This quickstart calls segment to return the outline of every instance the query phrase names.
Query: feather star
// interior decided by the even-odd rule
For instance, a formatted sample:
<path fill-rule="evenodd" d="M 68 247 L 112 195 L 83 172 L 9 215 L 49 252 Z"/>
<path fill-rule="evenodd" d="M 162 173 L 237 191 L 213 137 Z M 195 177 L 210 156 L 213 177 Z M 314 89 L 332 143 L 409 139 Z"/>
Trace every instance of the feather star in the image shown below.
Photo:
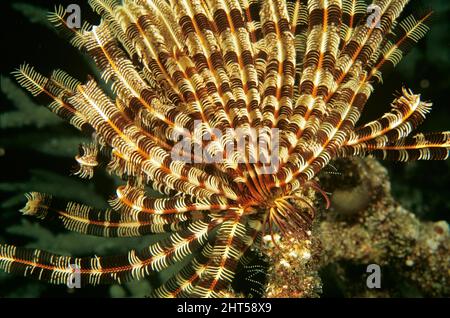
<path fill-rule="evenodd" d="M 99 25 L 72 29 L 67 23 L 67 14 L 62 6 L 48 16 L 56 27 L 70 36 L 72 44 L 92 57 L 111 93 L 104 91 L 93 77 L 82 83 L 59 69 L 46 78 L 26 63 L 14 72 L 17 81 L 33 95 L 48 99 L 48 108 L 82 131 L 93 136 L 93 143 L 81 145 L 76 161 L 79 165 L 78 176 L 89 179 L 100 165 L 126 180 L 126 184 L 118 187 L 110 209 L 100 210 L 73 202 L 63 202 L 46 193 L 27 193 L 28 202 L 22 213 L 44 219 L 57 217 L 66 229 L 90 235 L 113 237 L 132 237 L 167 232 L 166 237 L 142 250 L 130 250 L 127 255 L 78 258 L 4 244 L 0 244 L 0 266 L 2 270 L 57 284 L 65 284 L 77 268 L 82 283 L 89 285 L 121 283 L 142 278 L 186 260 L 182 268 L 154 292 L 155 297 L 217 297 L 226 296 L 239 264 L 245 261 L 244 253 L 258 245 L 264 235 L 289 235 L 301 239 L 309 236 L 316 211 L 307 191 L 326 195 L 315 180 L 318 173 L 334 159 L 355 156 L 368 156 L 399 161 L 448 159 L 450 145 L 450 132 L 410 134 L 423 122 L 432 105 L 405 88 L 392 103 L 391 110 L 378 119 L 367 123 L 358 122 L 375 84 L 382 82 L 381 74 L 395 66 L 410 47 L 426 34 L 429 14 L 398 19 L 408 0 L 374 0 L 377 24 L 372 21 L 373 15 L 362 0 L 122 0 L 90 0 L 89 4 L 102 18 Z M 257 133 L 258 144 L 248 142 L 242 148 L 236 147 L 239 137 Z M 160 191 L 164 197 L 150 196 L 148 188 Z"/>

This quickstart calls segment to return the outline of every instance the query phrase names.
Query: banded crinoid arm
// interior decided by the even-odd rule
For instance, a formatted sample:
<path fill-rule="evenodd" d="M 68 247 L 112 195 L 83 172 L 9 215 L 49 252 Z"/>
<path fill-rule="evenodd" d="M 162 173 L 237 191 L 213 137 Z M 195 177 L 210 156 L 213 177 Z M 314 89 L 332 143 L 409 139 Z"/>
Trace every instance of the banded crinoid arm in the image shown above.
<path fill-rule="evenodd" d="M 179 102 L 173 105 L 178 106 L 178 115 L 186 114 L 192 119 L 201 121 L 202 135 L 214 128 L 222 132 L 231 124 L 235 125 L 241 122 L 232 120 L 239 117 L 241 111 L 245 112 L 245 108 L 243 89 L 239 90 L 237 78 L 232 81 L 233 85 L 229 85 L 231 75 L 236 76 L 232 66 L 234 59 L 231 51 L 227 54 L 228 44 L 237 41 L 245 48 L 245 45 L 251 49 L 251 42 L 243 40 L 243 36 L 236 37 L 234 33 L 226 30 L 233 29 L 234 25 L 226 25 L 220 17 L 227 10 L 234 13 L 235 17 L 233 21 L 239 25 L 239 9 L 229 9 L 233 4 L 227 4 L 225 9 L 217 9 L 212 3 L 207 10 L 203 10 L 199 3 L 181 2 L 174 3 L 172 13 L 179 22 L 179 26 L 174 25 L 161 18 L 161 13 L 154 16 L 145 13 L 139 3 L 126 2 L 124 6 L 120 6 L 113 2 L 92 1 L 110 8 L 107 11 L 119 21 L 121 29 L 135 46 L 139 48 L 138 52 L 141 56 L 147 69 L 144 73 L 145 77 L 155 74 L 153 81 L 164 81 L 168 83 L 168 90 L 179 96 Z M 246 177 L 236 167 L 236 160 L 241 154 L 237 152 L 226 158 L 227 167 L 216 163 L 216 167 L 231 174 L 230 167 L 237 171 L 245 181 Z M 249 76 L 247 86 L 253 98 L 257 97 L 256 91 L 252 88 L 252 81 L 256 80 L 255 73 L 251 67 L 251 62 L 240 65 L 234 64 L 242 68 L 244 64 L 246 69 L 239 71 Z M 218 144 L 214 139 L 216 152 L 221 150 L 231 142 L 229 134 L 224 134 Z M 187 48 L 179 48 L 180 44 L 173 35 L 179 32 L 183 34 Z M 217 30 L 225 32 L 222 40 L 218 41 L 212 37 L 211 30 Z M 93 47 L 107 48 L 114 44 L 106 43 L 99 43 L 102 37 L 98 36 Z M 105 23 L 106 29 L 100 29 L 99 33 L 104 32 L 114 34 L 116 28 L 110 27 L 106 18 Z M 116 68 L 111 66 L 111 59 L 107 59 L 107 63 L 101 63 L 114 70 L 105 74 L 117 74 Z M 214 21 L 205 21 L 213 16 L 214 9 L 220 12 L 214 16 L 221 19 Z M 164 41 L 163 34 L 167 34 L 174 41 Z M 167 9 L 151 7 L 154 12 L 161 12 Z M 192 128 L 186 122 L 182 124 L 192 132 Z M 245 31 L 235 28 L 244 35 Z M 186 49 L 190 51 L 189 55 L 185 54 Z M 206 65 L 214 71 L 207 70 Z M 210 28 L 209 23 L 216 26 Z M 198 28 L 199 23 L 204 27 Z M 243 49 L 242 54 L 248 50 Z M 198 39 L 203 39 L 200 44 Z M 216 94 L 216 89 L 221 94 Z M 250 102 L 254 106 L 256 102 Z"/>
<path fill-rule="evenodd" d="M 120 118 L 120 111 L 113 111 L 114 108 L 112 102 L 107 102 L 108 98 L 99 90 L 93 81 L 89 82 L 85 89 L 77 82 L 73 80 L 68 81 L 68 76 L 61 72 L 55 72 L 53 79 L 48 79 L 35 72 L 26 65 L 17 71 L 16 75 L 20 84 L 29 90 L 35 95 L 45 94 L 51 97 L 55 101 L 50 104 L 50 108 L 62 117 L 67 118 L 77 126 L 86 126 L 86 121 L 88 116 L 90 121 L 95 121 L 96 124 L 89 124 L 88 127 L 94 127 L 98 133 L 103 129 L 100 126 L 102 121 L 109 124 L 109 132 L 102 136 L 106 136 L 105 141 L 111 141 L 114 134 L 124 137 L 126 142 L 129 142 L 132 137 L 121 132 L 116 119 L 116 123 L 112 123 L 107 117 L 105 112 L 112 112 Z M 116 147 L 111 144 L 124 157 L 130 158 L 133 155 L 126 150 L 127 146 L 123 142 L 118 141 L 122 145 Z M 103 104 L 103 111 L 99 105 L 106 103 L 110 106 L 107 110 Z M 76 88 L 79 92 L 69 91 L 68 88 L 72 89 Z M 131 123 L 127 128 L 133 129 Z M 92 99 L 89 94 L 96 95 Z M 202 182 L 207 179 L 202 179 L 197 182 Z M 198 172 L 206 177 L 205 173 Z M 181 178 L 187 179 L 187 175 Z M 187 187 L 192 189 L 192 185 Z M 230 188 L 230 193 L 234 193 Z M 56 96 L 57 92 L 60 97 Z M 156 158 L 156 155 L 151 158 Z M 134 162 L 134 164 L 141 164 Z M 196 174 L 189 174 L 192 176 Z"/>
<path fill-rule="evenodd" d="M 367 12 L 367 6 L 364 0 L 342 0 L 342 23 L 340 29 L 340 34 L 341 40 L 339 46 L 341 50 L 350 40 L 356 28 L 361 20 Z"/>
<path fill-rule="evenodd" d="M 25 215 L 29 215 L 45 221 L 57 220 L 66 229 L 83 234 L 106 237 L 135 237 L 158 233 L 176 232 L 187 228 L 193 221 L 200 220 L 206 221 L 207 217 L 205 213 L 198 213 L 194 215 L 191 213 L 173 213 L 173 207 L 171 210 L 163 208 L 164 205 L 172 205 L 164 199 L 159 199 L 155 200 L 154 204 L 162 206 L 162 210 L 156 211 L 160 213 L 151 213 L 147 211 L 138 211 L 128 212 L 114 208 L 103 210 L 97 209 L 81 204 L 74 202 L 67 202 L 43 193 L 32 192 L 26 195 L 28 201 L 25 207 L 20 211 Z M 117 208 L 117 203 L 112 205 Z M 201 207 L 197 207 L 197 210 L 201 210 Z M 161 204 L 157 203 L 161 200 Z"/>
<path fill-rule="evenodd" d="M 431 110 L 431 104 L 421 101 L 420 95 L 415 95 L 410 91 L 403 89 L 401 96 L 393 101 L 392 106 L 392 111 L 385 114 L 380 118 L 355 129 L 350 135 L 348 140 L 345 146 L 353 146 L 361 148 L 369 146 L 381 146 L 385 144 L 389 141 L 395 141 L 410 134 L 414 130 L 424 121 L 426 114 Z"/>
<path fill-rule="evenodd" d="M 386 33 L 398 13 L 398 8 L 402 6 L 400 1 L 391 5 L 387 3 L 379 3 L 384 9 L 381 21 L 386 23 L 385 30 L 373 30 L 374 27 L 367 27 L 365 20 L 361 20 L 349 42 L 339 52 L 337 47 L 342 40 L 340 37 L 327 39 L 323 32 L 315 35 L 312 31 L 308 35 L 308 42 L 315 43 L 322 41 L 322 50 L 329 44 L 328 51 L 319 51 L 319 59 L 315 58 L 317 50 L 311 45 L 310 59 L 314 76 L 303 79 L 305 84 L 303 98 L 305 102 L 300 103 L 296 108 L 299 112 L 295 137 L 288 153 L 292 152 L 287 166 L 278 177 L 282 179 L 289 177 L 291 181 L 313 160 L 304 160 L 303 149 L 308 149 L 308 144 L 316 144 L 318 149 L 322 148 L 326 151 L 318 151 L 312 156 L 322 162 L 319 156 L 331 157 L 332 153 L 327 152 L 323 144 L 336 133 L 340 131 L 339 128 L 331 132 L 329 127 L 323 126 L 322 120 L 329 121 L 324 117 L 328 112 L 336 113 L 329 124 L 335 125 L 345 121 L 347 116 L 352 114 L 354 106 L 340 108 L 345 113 L 339 114 L 334 111 L 335 100 L 339 100 L 339 96 L 344 90 L 345 83 L 349 82 L 358 83 L 365 80 L 361 65 L 366 58 L 363 54 L 368 49 L 376 50 L 377 46 L 381 41 L 380 34 Z M 323 15 L 329 16 L 329 19 L 322 19 L 317 21 L 326 21 L 329 25 L 322 25 L 322 31 L 327 30 L 333 34 L 333 28 L 340 23 L 341 8 L 338 3 L 330 5 L 329 9 L 323 10 Z M 318 81 L 318 76 L 322 72 L 319 67 L 322 63 L 325 70 L 332 73 L 330 81 Z M 315 140 L 321 125 L 327 130 L 322 132 L 327 134 L 324 140 Z M 366 42 L 370 39 L 370 46 L 366 47 Z M 346 88 L 354 91 L 355 87 L 351 86 Z M 305 55 L 305 62 L 307 61 L 308 51 Z M 315 82 L 322 84 L 321 89 Z M 342 117 L 336 120 L 336 116 Z M 329 59 L 324 58 L 329 55 Z M 353 123 L 356 118 L 352 118 Z M 310 156 L 307 152 L 306 157 Z M 366 99 L 371 95 L 367 95 Z"/>
<path fill-rule="evenodd" d="M 179 212 L 166 214 L 152 213 L 148 211 L 133 211 L 99 210 L 72 202 L 66 203 L 44 194 L 31 193 L 26 207 L 22 210 L 24 214 L 47 220 L 57 217 L 66 229 L 86 234 L 113 237 L 141 236 L 145 234 L 171 232 L 168 237 L 139 252 L 132 250 L 125 256 L 85 258 L 76 258 L 55 255 L 47 252 L 33 249 L 18 248 L 8 245 L 0 245 L 0 268 L 8 272 L 19 274 L 56 284 L 65 284 L 76 269 L 80 271 L 82 284 L 94 285 L 101 284 L 118 283 L 141 278 L 160 271 L 176 263 L 182 262 L 186 259 L 187 263 L 180 272 L 155 291 L 155 296 L 173 297 L 200 296 L 220 296 L 227 288 L 234 276 L 240 258 L 253 243 L 257 235 L 261 230 L 262 221 L 252 216 L 242 215 L 242 210 L 230 210 L 225 219 L 217 213 L 202 214 L 184 213 Z M 190 259 L 192 253 L 197 256 Z"/>
<path fill-rule="evenodd" d="M 218 211 L 225 211 L 231 207 L 231 205 L 228 201 L 218 197 L 217 198 L 213 197 L 206 199 L 200 199 L 194 196 L 187 195 L 182 193 L 165 198 L 155 198 L 147 196 L 146 191 L 142 188 L 128 183 L 126 186 L 121 186 L 116 190 L 117 196 L 116 198 L 110 201 L 112 207 L 125 213 L 135 214 L 146 213 L 158 215 L 169 214 L 178 214 L 195 211 L 209 211 L 213 210 Z"/>
<path fill-rule="evenodd" d="M 153 295 L 156 297 L 217 297 L 224 296 L 231 282 L 235 276 L 236 269 L 244 254 L 255 241 L 257 236 L 261 232 L 262 222 L 256 217 L 242 216 L 242 211 L 233 212 L 234 216 L 224 221 L 213 241 L 204 245 L 202 249 L 196 253 L 191 262 L 182 267 L 180 271 L 170 278 L 161 286 L 154 291 Z"/>
<path fill-rule="evenodd" d="M 192 297 L 196 284 L 205 271 L 207 263 L 211 256 L 213 248 L 211 244 L 208 241 L 201 250 L 196 252 L 196 254 L 190 262 L 182 267 L 176 274 L 171 277 L 153 292 L 151 296 L 162 298 L 175 298 Z"/>
<path fill-rule="evenodd" d="M 27 64 L 24 64 L 12 73 L 12 74 L 20 85 L 26 89 L 35 97 L 39 99 L 46 104 L 49 109 L 63 119 L 68 121 L 72 125 L 78 129 L 87 132 L 92 132 L 93 128 L 88 124 L 86 116 L 73 107 L 67 99 L 74 93 L 76 86 L 80 83 L 61 70 L 54 71 L 51 77 L 46 77 L 34 70 L 34 68 Z"/>
<path fill-rule="evenodd" d="M 370 23 L 369 13 L 362 19 L 359 22 L 347 44 L 340 51 L 334 75 L 336 86 L 328 93 L 327 100 L 331 99 L 339 84 L 346 82 L 356 75 L 361 74 L 361 70 L 380 49 L 380 47 L 384 42 L 385 37 L 391 32 L 397 19 L 402 11 L 408 0 L 381 0 L 372 2 L 379 8 L 379 23 Z"/>
<path fill-rule="evenodd" d="M 66 256 L 61 256 L 35 249 L 21 248 L 4 244 L 0 244 L 0 269 L 55 284 L 66 284 L 76 270 L 80 275 L 81 285 L 92 285 L 116 283 L 120 283 L 141 278 L 162 270 L 180 261 L 205 244 L 213 228 L 218 225 L 220 221 L 208 220 L 210 221 L 195 221 L 184 230 L 172 234 L 166 238 L 140 251 L 131 250 L 127 255 L 118 256 L 77 258 Z"/>
<path fill-rule="evenodd" d="M 291 29 L 292 35 L 294 36 L 295 56 L 296 59 L 295 64 L 295 87 L 299 83 L 301 76 L 303 68 L 303 59 L 306 48 L 306 43 L 308 28 L 308 19 L 307 0 L 287 0 L 286 3 L 289 14 L 289 21 Z M 298 89 L 294 89 L 293 96 L 293 100 L 297 100 L 299 92 Z"/>
<path fill-rule="evenodd" d="M 260 117 L 258 106 L 257 81 L 257 76 L 253 61 L 253 52 L 248 32 L 243 27 L 243 13 L 237 2 L 233 1 L 226 2 L 222 1 L 205 3 L 194 1 L 189 5 L 189 1 L 173 3 L 176 15 L 193 62 L 197 71 L 204 82 L 208 92 L 213 99 L 213 105 L 216 110 L 215 128 L 222 132 L 229 128 L 240 128 L 248 132 L 250 118 Z M 242 154 L 234 152 L 230 155 L 226 154 L 224 167 L 226 172 L 239 175 L 246 184 L 248 178 L 242 172 L 237 163 Z M 233 144 L 233 135 L 225 131 L 220 140 L 221 145 L 218 150 Z M 249 90 L 247 96 L 244 87 Z M 212 136 L 211 140 L 217 138 Z M 220 167 L 222 164 L 215 165 Z"/>
<path fill-rule="evenodd" d="M 262 88 L 261 93 L 262 98 L 260 107 L 263 113 L 263 125 L 270 129 L 276 127 L 283 129 L 288 123 L 288 119 L 289 115 L 292 111 L 292 103 L 293 89 L 295 77 L 295 48 L 287 8 L 277 1 L 271 2 L 263 2 L 261 5 L 261 21 L 263 34 L 267 49 L 267 65 Z"/>
<path fill-rule="evenodd" d="M 332 85 L 333 79 L 333 71 L 338 54 L 339 34 L 339 26 L 341 22 L 341 5 L 340 1 L 308 1 L 308 26 L 306 46 L 301 77 L 294 87 L 299 93 L 299 97 L 296 99 L 289 125 L 283 133 L 283 139 L 280 144 L 280 149 L 282 166 L 288 161 L 291 155 L 297 152 L 302 135 L 306 132 L 306 136 L 313 134 L 318 125 L 325 110 L 325 106 L 324 99 Z"/>
<path fill-rule="evenodd" d="M 420 95 L 415 95 L 408 90 L 402 89 L 402 95 L 392 103 L 392 110 L 378 119 L 356 128 L 350 135 L 343 147 L 339 151 L 339 156 L 363 155 L 370 154 L 385 159 L 406 161 L 411 160 L 430 160 L 434 159 L 443 160 L 447 158 L 448 142 L 448 132 L 429 134 L 433 142 L 424 141 L 421 134 L 413 137 L 407 137 L 424 121 L 426 114 L 431 110 L 431 104 L 421 101 Z M 369 74 L 367 79 L 377 82 L 381 81 L 381 74 L 396 66 L 414 43 L 418 42 L 425 35 L 429 28 L 426 24 L 432 14 L 429 12 L 417 19 L 413 16 L 406 17 L 394 30 L 394 39 L 385 41 L 382 48 L 378 50 L 371 60 L 365 67 Z"/>
<path fill-rule="evenodd" d="M 244 210 L 236 210 L 234 215 L 227 217 L 218 231 L 213 247 L 204 271 L 195 284 L 191 293 L 197 297 L 221 297 L 228 288 L 235 275 L 235 272 L 241 258 L 250 246 L 252 246 L 262 229 L 262 222 L 258 217 L 254 217 L 243 214 Z"/>
<path fill-rule="evenodd" d="M 401 138 L 399 140 L 380 147 L 375 147 L 367 152 L 375 157 L 387 160 L 400 161 L 429 160 L 445 160 L 449 158 L 450 152 L 450 131 L 445 132 L 433 133 L 425 133 L 427 134 L 420 133 L 410 137 Z"/>
<path fill-rule="evenodd" d="M 95 129 L 88 122 L 86 115 L 79 111 L 74 106 L 69 100 L 70 97 L 76 94 L 76 90 L 80 83 L 61 70 L 54 71 L 51 77 L 47 78 L 37 72 L 26 63 L 13 73 L 13 74 L 21 85 L 31 92 L 35 96 L 44 102 L 49 103 L 48 107 L 60 117 L 67 120 L 77 128 L 87 133 L 92 133 Z M 96 159 L 97 149 L 101 146 L 95 146 L 97 142 L 91 145 L 82 147 L 82 153 L 76 159 L 80 166 L 79 175 L 83 177 L 91 177 L 93 173 L 93 168 L 99 164 Z M 111 157 L 127 158 L 127 156 L 122 154 L 113 147 Z M 137 174 L 137 169 L 131 169 L 135 174 Z M 98 135 L 97 139 L 102 137 Z M 122 167 L 126 164 L 121 164 Z"/>
<path fill-rule="evenodd" d="M 355 135 L 352 131 L 358 120 L 365 103 L 370 96 L 372 89 L 370 79 L 380 70 L 385 70 L 384 66 L 392 61 L 397 64 L 400 50 L 406 50 L 411 42 L 417 42 L 424 34 L 426 30 L 425 21 L 429 18 L 429 13 L 417 21 L 410 17 L 404 20 L 397 29 L 401 30 L 394 46 L 399 48 L 397 53 L 384 48 L 392 46 L 382 38 L 392 31 L 396 20 L 407 1 L 379 1 L 374 3 L 381 8 L 380 27 L 376 30 L 374 26 L 368 26 L 365 19 L 361 19 L 349 39 L 348 43 L 341 47 L 334 71 L 334 83 L 325 99 L 326 103 L 326 112 L 316 126 L 311 125 L 314 116 L 307 115 L 302 119 L 304 127 L 310 127 L 314 133 L 309 135 L 300 129 L 296 130 L 299 135 L 295 149 L 286 164 L 282 163 L 275 185 L 284 186 L 291 182 L 297 189 L 303 180 L 309 180 L 328 163 L 331 158 L 342 152 L 341 147 L 346 145 L 347 137 L 352 143 Z M 413 107 L 412 111 L 396 111 L 405 114 L 401 116 L 396 115 L 398 120 L 392 120 L 392 131 L 388 134 L 387 129 L 381 128 L 380 135 L 385 132 L 392 137 L 381 137 L 377 139 L 378 143 L 387 138 L 392 142 L 407 135 L 421 122 L 428 107 L 426 102 L 403 107 L 409 109 Z M 356 95 L 348 100 L 348 94 L 356 89 Z M 402 117 L 406 117 L 403 125 Z M 369 60 L 375 55 L 374 61 Z M 376 122 L 371 125 L 379 126 Z M 392 60 L 393 55 L 398 57 Z"/>
<path fill-rule="evenodd" d="M 223 195 L 232 199 L 236 199 L 236 195 L 232 189 L 221 180 L 181 161 L 172 161 L 171 154 L 159 147 L 152 141 L 144 135 L 139 133 L 139 129 L 125 118 L 104 93 L 99 89 L 97 84 L 91 80 L 85 85 L 78 86 L 77 93 L 69 99 L 75 107 L 86 114 L 97 133 L 101 135 L 107 143 L 140 167 L 150 178 L 162 182 L 166 182 L 167 186 L 187 194 L 193 194 L 199 197 L 205 197 L 209 195 Z"/>
<path fill-rule="evenodd" d="M 392 103 L 392 110 L 378 119 L 356 128 L 350 135 L 344 146 L 340 150 L 340 155 L 363 155 L 368 152 L 380 158 L 387 158 L 393 160 L 398 157 L 401 161 L 423 159 L 421 160 L 447 159 L 446 150 L 448 146 L 445 141 L 447 133 L 435 133 L 442 138 L 434 139 L 434 143 L 419 142 L 414 146 L 416 137 L 406 137 L 424 121 L 426 114 L 431 110 L 431 104 L 421 101 L 420 95 L 416 95 L 406 89 L 402 89 L 402 95 Z M 414 43 L 418 42 L 426 33 L 429 29 L 426 24 L 431 15 L 430 11 L 418 19 L 413 16 L 406 17 L 394 30 L 395 36 L 394 40 L 388 40 L 365 68 L 369 73 L 368 80 L 381 81 L 381 74 L 396 66 Z M 417 140 L 421 140 L 420 133 Z M 430 136 L 436 135 L 431 132 Z"/>
<path fill-rule="evenodd" d="M 219 114 L 223 114 L 223 110 L 217 109 L 217 104 L 214 111 L 209 111 L 210 107 L 209 95 L 205 95 L 205 87 L 199 87 L 198 75 L 190 75 L 199 67 L 194 67 L 189 56 L 183 56 L 177 44 L 174 50 L 180 52 L 172 56 L 171 49 L 171 41 L 164 42 L 162 36 L 166 33 L 174 38 L 177 27 L 161 15 L 161 10 L 167 10 L 162 3 L 151 4 L 149 9 L 159 13 L 156 19 L 143 10 L 139 5 L 127 1 L 123 7 L 115 1 L 90 1 L 95 9 L 106 17 L 100 26 L 96 28 L 79 42 L 93 56 L 104 75 L 105 79 L 113 81 L 113 87 L 122 97 L 117 100 L 128 106 L 126 110 L 134 116 L 136 121 L 144 121 L 151 120 L 152 114 L 161 120 L 160 125 L 167 126 L 166 132 L 158 136 L 167 139 L 172 135 L 171 131 L 181 131 L 185 128 L 192 132 L 193 128 L 192 120 L 199 120 L 206 124 L 211 120 L 206 118 L 219 110 Z M 125 46 L 122 40 L 122 32 L 130 42 L 139 49 L 140 58 L 146 61 L 143 74 L 145 79 L 149 82 L 158 82 L 162 85 L 169 80 L 171 86 L 165 91 L 171 93 L 169 99 L 174 106 L 169 103 L 161 103 L 156 95 L 146 85 L 134 69 L 131 61 L 125 55 L 114 40 L 114 36 Z M 221 115 L 221 122 L 225 122 L 225 116 Z M 221 127 L 216 123 L 214 128 Z M 150 129 L 145 129 L 148 135 Z"/>
<path fill-rule="evenodd" d="M 346 146 L 341 149 L 338 155 L 339 157 L 360 156 L 370 155 L 381 159 L 407 162 L 405 161 L 424 160 L 445 160 L 449 158 L 450 152 L 450 131 L 444 131 L 446 132 L 428 133 L 419 133 L 412 136 L 408 136 L 400 138 L 397 140 L 385 140 L 379 144 L 363 143 L 352 146 Z"/>
<path fill-rule="evenodd" d="M 380 50 L 371 58 L 371 60 L 365 67 L 369 74 L 369 80 L 373 78 L 374 82 L 382 82 L 382 73 L 386 74 L 390 70 L 395 67 L 408 52 L 420 39 L 424 37 L 429 30 L 428 25 L 432 12 L 428 12 L 418 18 L 413 15 L 407 17 L 398 24 L 393 31 L 394 36 L 386 37 L 387 39 Z"/>

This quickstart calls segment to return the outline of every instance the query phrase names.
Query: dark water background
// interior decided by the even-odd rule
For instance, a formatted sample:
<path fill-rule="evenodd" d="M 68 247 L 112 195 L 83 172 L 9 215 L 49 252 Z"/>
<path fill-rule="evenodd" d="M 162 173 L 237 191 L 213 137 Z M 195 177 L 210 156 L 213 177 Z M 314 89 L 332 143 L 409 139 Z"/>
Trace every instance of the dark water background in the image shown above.
<path fill-rule="evenodd" d="M 45 183 L 54 180 L 54 175 L 66 177 L 74 163 L 72 156 L 44 153 L 37 147 L 33 147 L 44 135 L 45 129 L 26 127 L 0 131 L 0 148 L 4 148 L 4 155 L 0 157 L 0 241 L 20 245 L 29 244 L 61 253 L 76 253 L 80 256 L 95 253 L 115 253 L 126 250 L 135 244 L 145 246 L 149 239 L 126 240 L 114 239 L 103 240 L 93 238 L 81 239 L 76 235 L 66 235 L 57 227 L 51 225 L 39 225 L 37 221 L 22 217 L 18 210 L 25 203 L 24 199 L 10 200 L 25 192 L 42 190 L 52 186 Z M 424 131 L 441 131 L 450 128 L 449 82 L 450 66 L 450 36 L 449 21 L 450 5 L 448 0 L 412 1 L 406 12 L 420 11 L 430 7 L 435 11 L 429 33 L 384 81 L 383 85 L 378 85 L 368 104 L 362 121 L 375 119 L 388 110 L 394 94 L 404 86 L 422 94 L 422 98 L 433 102 L 433 110 L 419 130 Z M 49 74 L 54 68 L 62 68 L 79 80 L 85 80 L 89 70 L 83 57 L 69 44 L 42 24 L 30 22 L 25 16 L 12 8 L 11 4 L 17 1 L 4 1 L 0 2 L 1 24 L 1 75 L 7 77 L 17 67 L 25 61 L 35 66 L 42 74 Z M 445 162 L 383 163 L 390 171 L 394 195 L 402 204 L 416 213 L 422 220 L 450 220 L 450 184 L 449 159 Z M 107 287 L 87 288 L 71 294 L 63 287 L 56 287 L 0 273 L 0 296 L 30 297 L 43 296 L 144 296 L 149 285 L 145 283 L 111 288 Z M 90 204 L 105 205 L 107 200 L 114 192 L 116 182 L 101 172 L 94 180 L 76 185 L 65 183 L 67 178 L 61 179 L 60 190 L 71 189 L 77 193 L 66 193 L 68 199 L 77 199 Z M 51 136 L 83 136 L 66 124 L 53 126 L 47 132 Z M 28 2 L 50 10 L 57 4 L 66 5 L 77 1 L 45 0 L 36 0 Z M 95 24 L 99 18 L 94 14 L 85 1 L 78 1 L 82 8 L 82 18 Z M 1 112 L 14 110 L 14 105 L 4 94 L 0 93 Z M 70 154 L 76 154 L 77 148 L 65 150 Z M 95 198 L 89 196 L 90 191 L 95 191 Z M 30 235 L 39 235 L 39 240 Z"/>

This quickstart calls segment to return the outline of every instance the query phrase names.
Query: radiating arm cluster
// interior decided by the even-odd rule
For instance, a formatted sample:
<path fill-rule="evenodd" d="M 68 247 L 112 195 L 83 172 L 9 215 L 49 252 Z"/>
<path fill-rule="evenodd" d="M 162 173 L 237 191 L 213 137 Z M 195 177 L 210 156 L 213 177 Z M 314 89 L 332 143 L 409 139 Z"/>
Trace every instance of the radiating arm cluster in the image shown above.
<path fill-rule="evenodd" d="M 47 194 L 30 192 L 24 213 L 43 219 L 57 219 L 65 229 L 85 234 L 110 237 L 128 237 L 167 232 L 166 237 L 141 251 L 131 250 L 127 255 L 115 257 L 76 258 L 2 244 L 0 248 L 0 269 L 64 285 L 78 266 L 83 284 L 118 283 L 142 278 L 183 261 L 182 269 L 154 292 L 157 297 L 225 296 L 239 264 L 245 263 L 244 253 L 257 243 L 266 229 L 307 235 L 314 217 L 314 207 L 301 193 L 306 188 L 320 189 L 313 179 L 331 160 L 342 157 L 371 155 L 397 161 L 447 159 L 450 147 L 450 132 L 410 135 L 423 121 L 432 106 L 407 89 L 391 103 L 392 109 L 377 120 L 364 124 L 357 123 L 375 83 L 381 82 L 381 74 L 396 65 L 410 47 L 426 34 L 429 14 L 419 17 L 410 16 L 397 23 L 407 0 L 379 0 L 372 3 L 380 9 L 379 24 L 369 23 L 371 14 L 362 0 L 260 0 L 89 0 L 90 5 L 102 18 L 98 26 L 84 25 L 79 31 L 68 28 L 64 7 L 50 15 L 50 20 L 65 34 L 69 34 L 73 45 L 92 57 L 101 75 L 102 83 L 90 77 L 84 84 L 59 69 L 47 78 L 25 63 L 14 74 L 19 83 L 35 96 L 47 99 L 51 110 L 93 138 L 91 143 L 82 145 L 76 158 L 79 168 L 76 174 L 89 179 L 100 166 L 127 181 L 118 188 L 108 210 L 100 210 L 72 202 L 63 202 Z M 237 146 L 240 135 L 251 136 L 254 131 L 261 133 L 264 149 L 249 141 L 241 150 Z M 277 160 L 276 170 L 269 171 L 266 158 Z M 158 190 L 162 197 L 151 196 L 149 189 Z M 174 149 L 184 160 L 174 156 Z"/>

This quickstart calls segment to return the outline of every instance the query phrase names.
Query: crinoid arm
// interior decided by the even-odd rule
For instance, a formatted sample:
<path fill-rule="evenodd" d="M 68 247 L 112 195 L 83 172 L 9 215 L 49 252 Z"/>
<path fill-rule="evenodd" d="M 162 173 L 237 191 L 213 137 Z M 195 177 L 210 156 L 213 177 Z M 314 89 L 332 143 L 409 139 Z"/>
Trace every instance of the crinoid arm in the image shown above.
<path fill-rule="evenodd" d="M 213 226 L 214 222 L 195 221 L 184 230 L 174 233 L 167 238 L 140 251 L 130 250 L 127 255 L 105 257 L 79 258 L 57 255 L 36 249 L 20 248 L 5 244 L 0 245 L 0 265 L 5 271 L 34 278 L 56 284 L 67 284 L 74 273 L 79 272 L 81 285 L 91 285 L 121 283 L 132 280 L 139 279 L 164 269 L 188 256 L 192 251 L 204 245 L 208 237 L 208 229 Z"/>

